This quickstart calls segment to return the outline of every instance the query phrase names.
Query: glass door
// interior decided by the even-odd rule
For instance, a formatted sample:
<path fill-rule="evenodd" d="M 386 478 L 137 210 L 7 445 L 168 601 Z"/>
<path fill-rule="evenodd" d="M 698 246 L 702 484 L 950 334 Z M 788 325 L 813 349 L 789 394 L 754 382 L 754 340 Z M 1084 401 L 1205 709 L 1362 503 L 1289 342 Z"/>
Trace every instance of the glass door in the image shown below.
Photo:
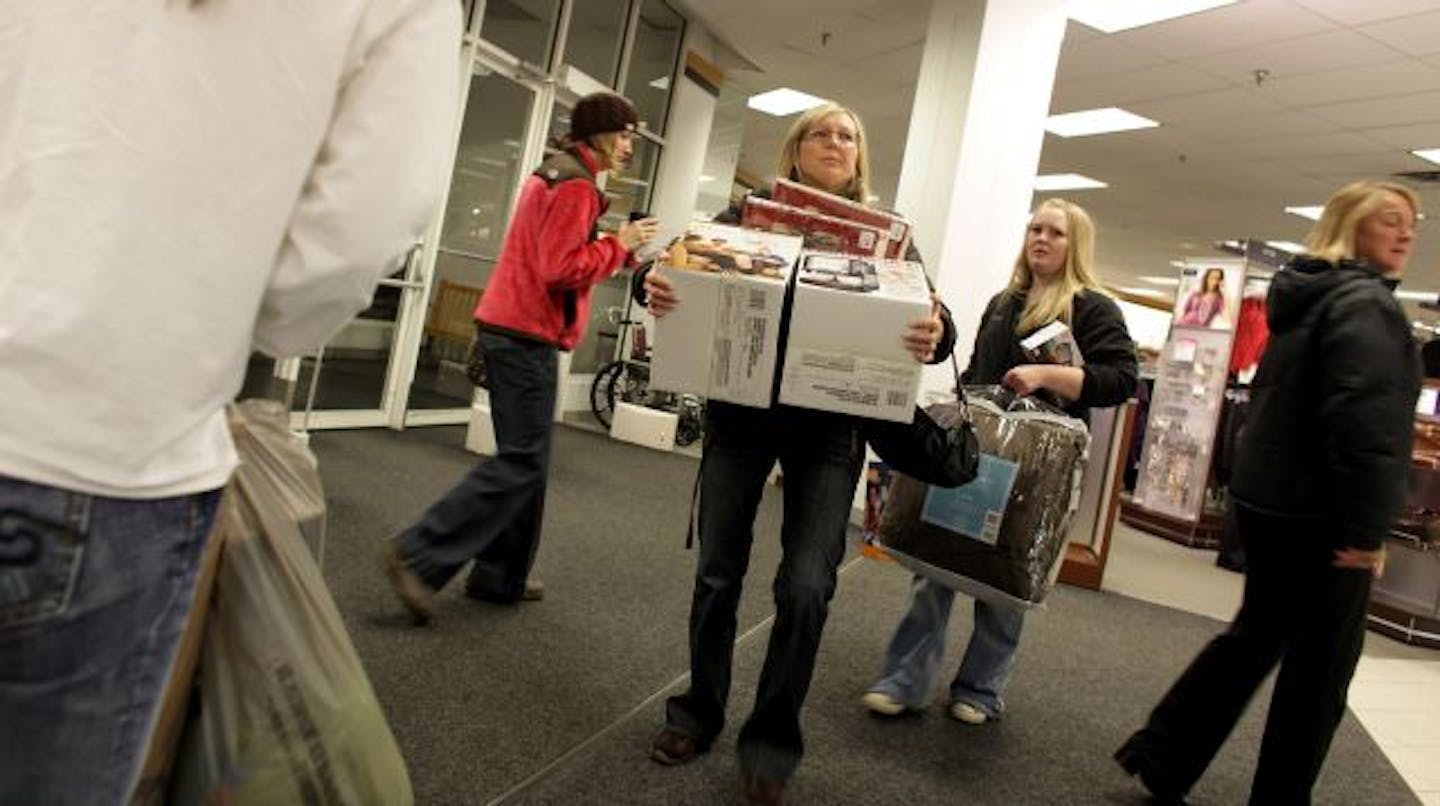
<path fill-rule="evenodd" d="M 441 223 L 414 378 L 409 389 L 405 425 L 432 424 L 440 417 L 458 416 L 465 421 L 474 390 L 464 373 L 466 354 L 474 334 L 473 314 L 494 269 L 506 233 L 515 196 L 530 166 L 537 161 L 538 144 L 526 141 L 540 100 L 540 82 L 507 77 L 486 58 L 475 62 L 446 205 Z"/>

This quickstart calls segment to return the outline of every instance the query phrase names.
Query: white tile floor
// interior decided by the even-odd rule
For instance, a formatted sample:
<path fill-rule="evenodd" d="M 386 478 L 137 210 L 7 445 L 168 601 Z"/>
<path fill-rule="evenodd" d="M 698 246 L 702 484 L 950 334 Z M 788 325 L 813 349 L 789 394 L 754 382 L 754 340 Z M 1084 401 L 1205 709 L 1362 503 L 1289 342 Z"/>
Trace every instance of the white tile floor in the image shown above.
<path fill-rule="evenodd" d="M 1366 647 L 1349 692 L 1349 707 L 1425 806 L 1440 806 L 1440 651 L 1407 645 L 1371 631 L 1367 636 Z M 1118 523 L 1102 584 L 1105 590 L 1229 622 L 1241 599 L 1242 577 L 1214 566 L 1215 552 L 1189 549 Z"/>

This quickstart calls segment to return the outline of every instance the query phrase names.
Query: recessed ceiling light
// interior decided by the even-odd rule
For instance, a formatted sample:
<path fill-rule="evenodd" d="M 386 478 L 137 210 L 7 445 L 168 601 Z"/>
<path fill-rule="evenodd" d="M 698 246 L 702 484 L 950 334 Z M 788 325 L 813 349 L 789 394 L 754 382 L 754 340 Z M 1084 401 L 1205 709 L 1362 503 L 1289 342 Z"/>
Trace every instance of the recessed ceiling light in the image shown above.
<path fill-rule="evenodd" d="M 705 174 L 701 174 L 699 177 L 699 182 L 704 183 L 714 181 L 715 177 L 711 175 Z"/>
<path fill-rule="evenodd" d="M 1304 253 L 1305 249 L 1304 245 L 1289 241 L 1269 240 L 1265 242 L 1268 246 L 1294 254 Z"/>
<path fill-rule="evenodd" d="M 1288 206 L 1284 208 L 1284 212 L 1312 220 L 1319 220 L 1323 211 L 1323 206 L 1317 205 L 1313 206 Z"/>
<path fill-rule="evenodd" d="M 1430 162 L 1440 164 L 1440 148 L 1431 148 L 1429 149 L 1417 149 L 1410 152 L 1414 155 Z"/>
<path fill-rule="evenodd" d="M 823 99 L 788 88 L 780 88 L 748 97 L 747 104 L 750 108 L 778 117 L 783 117 L 809 109 L 824 103 Z"/>
<path fill-rule="evenodd" d="M 1106 33 L 1112 33 L 1151 24 L 1233 4 L 1237 0 L 1070 0 L 1069 16 L 1078 22 Z"/>
<path fill-rule="evenodd" d="M 1049 116 L 1045 126 L 1047 131 L 1065 138 L 1076 137 L 1157 127 L 1158 122 L 1115 107 L 1107 107 Z"/>
<path fill-rule="evenodd" d="M 1081 175 L 1072 173 L 1060 174 L 1040 175 L 1035 178 L 1034 189 L 1040 191 L 1076 190 L 1102 188 L 1108 187 L 1107 183 Z"/>
<path fill-rule="evenodd" d="M 670 83 L 670 78 L 668 75 L 660 77 L 648 82 L 648 86 L 658 90 L 664 91 L 669 89 Z"/>
<path fill-rule="evenodd" d="M 1167 276 L 1142 276 L 1137 278 L 1144 282 L 1162 286 L 1178 286 L 1180 282 L 1178 278 Z"/>

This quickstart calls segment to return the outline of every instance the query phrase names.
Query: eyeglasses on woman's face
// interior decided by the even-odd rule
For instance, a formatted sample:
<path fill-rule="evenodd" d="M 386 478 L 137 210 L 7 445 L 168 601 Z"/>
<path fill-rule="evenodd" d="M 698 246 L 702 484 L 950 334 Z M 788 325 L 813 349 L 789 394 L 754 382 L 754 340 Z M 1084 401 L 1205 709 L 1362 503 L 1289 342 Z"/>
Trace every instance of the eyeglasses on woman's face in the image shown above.
<path fill-rule="evenodd" d="M 843 129 L 834 129 L 818 128 L 807 131 L 804 136 L 805 140 L 814 143 L 822 143 L 833 141 L 843 147 L 855 147 L 859 138 L 856 132 Z"/>

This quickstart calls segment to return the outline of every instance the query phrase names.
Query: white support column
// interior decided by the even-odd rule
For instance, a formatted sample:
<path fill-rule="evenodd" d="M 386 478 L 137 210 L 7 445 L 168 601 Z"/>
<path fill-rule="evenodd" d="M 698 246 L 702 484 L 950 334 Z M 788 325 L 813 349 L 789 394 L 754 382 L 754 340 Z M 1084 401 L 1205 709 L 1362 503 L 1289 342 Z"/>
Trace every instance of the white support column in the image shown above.
<path fill-rule="evenodd" d="M 986 301 L 1006 284 L 1021 243 L 1044 136 L 1044 128 L 1067 17 L 1065 0 L 934 0 L 897 194 L 897 208 L 915 223 L 917 244 L 944 301 L 951 309 L 958 332 L 956 357 L 964 368 Z M 948 366 L 927 369 L 925 389 L 948 389 L 954 383 Z"/>

